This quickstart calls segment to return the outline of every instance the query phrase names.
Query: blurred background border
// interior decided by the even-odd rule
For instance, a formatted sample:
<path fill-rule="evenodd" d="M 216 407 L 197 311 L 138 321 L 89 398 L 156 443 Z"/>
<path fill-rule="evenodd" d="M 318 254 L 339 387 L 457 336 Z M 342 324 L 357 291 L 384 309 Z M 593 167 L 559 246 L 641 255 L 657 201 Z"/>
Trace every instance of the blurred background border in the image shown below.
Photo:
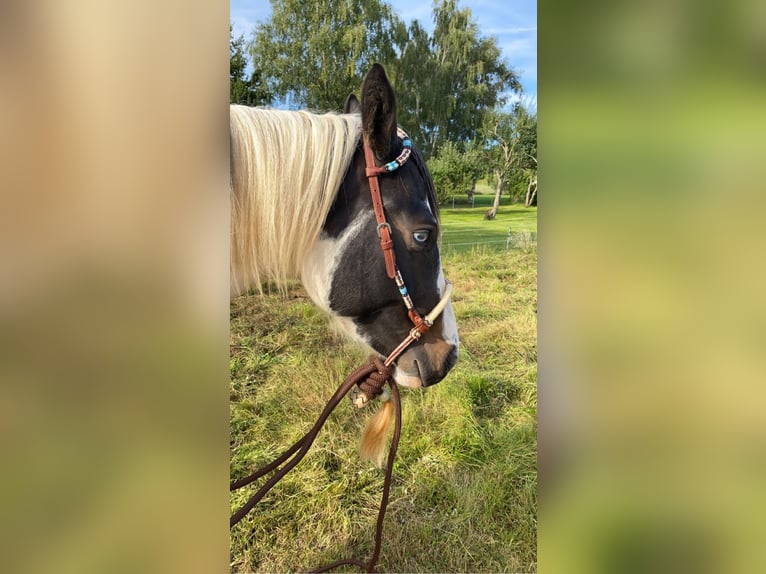
<path fill-rule="evenodd" d="M 766 566 L 763 544 L 766 458 L 765 369 L 766 314 L 763 223 L 766 128 L 766 13 L 762 3 L 738 0 L 731 2 L 541 2 L 539 6 L 539 134 L 541 199 L 539 205 L 539 429 L 540 499 L 538 534 L 540 572 L 759 572 Z"/>
<path fill-rule="evenodd" d="M 4 1 L 0 18 L 0 124 L 2 273 L 0 277 L 0 424 L 3 449 L 1 558 L 4 572 L 212 572 L 228 568 L 228 393 L 228 286 L 226 168 L 228 10 L 226 3 L 112 2 Z M 764 376 L 766 321 L 763 225 L 766 115 L 766 14 L 761 1 L 539 3 L 539 77 L 540 156 L 539 250 L 540 472 L 539 569 L 544 572 L 764 572 L 765 458 Z"/>

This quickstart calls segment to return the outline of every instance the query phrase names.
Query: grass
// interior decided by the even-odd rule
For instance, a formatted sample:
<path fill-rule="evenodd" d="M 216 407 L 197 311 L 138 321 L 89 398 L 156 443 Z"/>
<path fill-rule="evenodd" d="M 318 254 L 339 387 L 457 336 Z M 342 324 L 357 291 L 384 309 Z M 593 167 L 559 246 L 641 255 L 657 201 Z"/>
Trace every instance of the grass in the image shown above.
<path fill-rule="evenodd" d="M 446 253 L 443 266 L 455 285 L 454 306 L 462 339 L 458 365 L 443 382 L 426 390 L 403 390 L 403 427 L 379 564 L 381 571 L 416 572 L 536 572 L 536 248 L 503 251 L 484 249 Z M 342 379 L 366 357 L 366 352 L 336 335 L 297 284 L 285 295 L 246 295 L 231 301 L 231 474 L 235 479 L 270 461 L 306 432 Z M 231 571 L 286 572 L 315 568 L 340 558 L 369 559 L 383 478 L 382 472 L 357 456 L 359 432 L 375 407 L 359 412 L 341 405 L 328 421 L 307 457 L 231 532 Z M 253 490 L 232 495 L 232 508 L 238 507 Z"/>
<path fill-rule="evenodd" d="M 445 254 L 455 251 L 465 252 L 480 246 L 485 246 L 489 249 L 505 250 L 510 227 L 511 233 L 511 244 L 515 246 L 527 246 L 536 239 L 537 225 L 537 206 L 526 208 L 521 204 L 509 204 L 507 196 L 502 200 L 496 217 L 492 220 L 485 220 L 484 215 L 492 204 L 493 196 L 476 194 L 475 207 L 470 208 L 466 198 L 462 197 L 460 203 L 456 202 L 457 207 L 453 209 L 450 202 L 443 204 L 441 210 L 442 232 L 441 247 Z"/>

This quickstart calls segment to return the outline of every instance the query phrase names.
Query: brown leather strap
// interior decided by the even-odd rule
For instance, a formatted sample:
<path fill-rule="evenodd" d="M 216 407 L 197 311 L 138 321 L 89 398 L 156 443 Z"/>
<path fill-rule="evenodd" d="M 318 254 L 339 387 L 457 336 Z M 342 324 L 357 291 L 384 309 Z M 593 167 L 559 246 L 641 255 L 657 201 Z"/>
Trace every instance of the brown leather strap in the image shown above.
<path fill-rule="evenodd" d="M 424 333 L 428 328 L 419 312 L 412 306 L 401 276 L 397 274 L 397 270 L 390 225 L 386 219 L 379 184 L 378 176 L 389 171 L 384 167 L 376 166 L 373 152 L 367 141 L 363 137 L 363 144 L 365 156 L 366 168 L 365 172 L 369 182 L 373 208 L 377 224 L 377 230 L 380 241 L 380 245 L 383 252 L 388 278 L 403 282 L 398 286 L 405 289 L 402 295 L 408 308 L 408 316 L 420 334 Z M 409 153 L 402 159 L 402 163 L 409 157 Z M 407 137 L 403 131 L 403 136 Z"/>
<path fill-rule="evenodd" d="M 387 275 L 392 280 L 395 276 L 395 255 L 393 249 L 393 241 L 391 237 L 391 227 L 386 220 L 378 179 L 378 175 L 384 172 L 385 170 L 376 166 L 373 152 L 365 139 L 364 144 L 364 148 L 366 164 L 366 175 L 369 181 L 370 189 L 375 217 L 378 225 L 378 234 L 380 241 L 380 245 L 384 255 Z"/>
<path fill-rule="evenodd" d="M 408 310 L 408 314 L 409 318 L 414 325 L 417 330 L 422 334 L 428 330 L 429 326 L 425 322 L 421 314 L 417 310 L 413 308 L 413 309 Z"/>

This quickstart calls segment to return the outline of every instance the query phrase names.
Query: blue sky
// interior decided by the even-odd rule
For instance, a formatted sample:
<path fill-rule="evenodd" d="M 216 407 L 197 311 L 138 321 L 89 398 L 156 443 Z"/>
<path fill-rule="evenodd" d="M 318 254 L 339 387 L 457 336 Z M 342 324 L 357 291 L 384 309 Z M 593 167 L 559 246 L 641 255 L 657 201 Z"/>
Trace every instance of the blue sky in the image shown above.
<path fill-rule="evenodd" d="M 524 91 L 522 97 L 527 107 L 537 109 L 537 0 L 458 0 L 458 6 L 462 8 L 469 7 L 478 25 L 482 36 L 495 36 L 504 57 L 519 75 Z M 266 0 L 230 0 L 230 16 L 235 35 L 244 34 L 247 39 L 257 23 L 268 18 L 271 10 L 270 2 Z M 431 2 L 416 2 L 412 0 L 385 0 L 404 21 L 409 22 L 416 18 L 430 33 L 433 29 Z"/>

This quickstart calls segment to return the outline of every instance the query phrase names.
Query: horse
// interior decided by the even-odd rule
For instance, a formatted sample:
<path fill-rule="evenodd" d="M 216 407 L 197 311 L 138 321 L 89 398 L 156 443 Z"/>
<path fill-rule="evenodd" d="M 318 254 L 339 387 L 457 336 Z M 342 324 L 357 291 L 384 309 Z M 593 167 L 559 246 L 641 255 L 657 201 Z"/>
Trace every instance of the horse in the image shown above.
<path fill-rule="evenodd" d="M 395 94 L 382 66 L 374 64 L 364 78 L 360 100 L 350 93 L 342 113 L 319 114 L 230 105 L 231 283 L 233 297 L 260 286 L 265 280 L 284 285 L 288 280 L 299 279 L 313 302 L 339 325 L 343 333 L 384 357 L 413 329 L 413 315 L 424 315 L 445 297 L 446 284 L 437 241 L 439 234 L 438 205 L 433 183 L 422 155 L 397 124 Z M 441 381 L 458 361 L 459 340 L 453 307 L 449 301 L 430 327 L 397 358 L 392 377 L 397 384 L 409 387 L 428 387 Z M 369 181 L 370 162 L 374 162 L 382 205 L 376 207 Z M 392 279 L 391 259 L 402 284 Z"/>

